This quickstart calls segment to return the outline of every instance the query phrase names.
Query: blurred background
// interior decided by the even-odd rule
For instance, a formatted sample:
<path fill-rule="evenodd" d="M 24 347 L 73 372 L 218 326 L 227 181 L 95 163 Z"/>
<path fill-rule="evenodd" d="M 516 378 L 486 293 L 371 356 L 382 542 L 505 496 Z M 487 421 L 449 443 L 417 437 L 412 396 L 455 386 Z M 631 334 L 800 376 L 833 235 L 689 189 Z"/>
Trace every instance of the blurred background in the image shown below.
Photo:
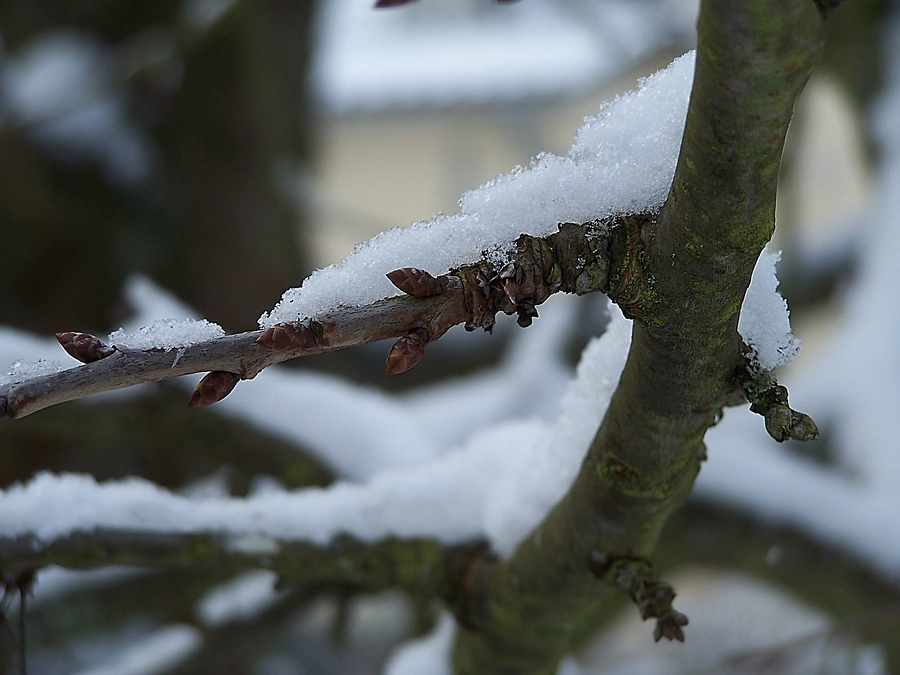
<path fill-rule="evenodd" d="M 564 155 L 583 118 L 693 46 L 697 0 L 525 0 L 505 6 L 482 0 L 423 0 L 395 10 L 373 10 L 370 0 L 158 0 L 4 0 L 0 13 L 0 324 L 44 336 L 67 329 L 107 334 L 136 311 L 121 290 L 138 278 L 148 278 L 229 332 L 255 329 L 257 317 L 313 269 L 340 261 L 359 242 L 389 228 L 455 211 L 459 195 L 545 151 Z M 573 673 L 777 672 L 900 673 L 900 632 L 897 578 L 853 551 L 787 523 L 757 518 L 731 503 L 699 497 L 674 517 L 660 546 L 659 565 L 670 572 L 699 635 L 696 648 L 649 653 L 649 631 L 629 612 L 610 615 L 611 628 L 568 669 Z M 369 599 L 341 589 L 273 590 L 271 575 L 115 569 L 89 572 L 42 571 L 25 621 L 31 673 L 378 673 L 398 642 L 429 631 L 438 611 L 392 594 Z M 803 95 L 789 136 L 779 198 L 777 248 L 785 248 L 779 274 L 796 333 L 806 346 L 795 367 L 828 358 L 850 287 L 864 266 L 889 154 L 872 113 L 882 99 L 891 64 L 888 0 L 851 0 L 829 20 L 828 56 Z M 88 472 L 102 480 L 138 474 L 172 490 L 246 495 L 273 481 L 285 488 L 327 484 L 339 476 L 301 441 L 210 409 L 185 411 L 185 390 L 171 383 L 148 388 L 139 396 L 63 405 L 0 429 L 0 487 L 26 480 L 40 470 Z M 382 375 L 385 345 L 293 363 L 394 392 L 426 387 L 502 364 L 515 331 L 502 321 L 493 336 L 450 333 L 410 375 L 389 380 Z M 813 466 L 851 470 L 839 418 L 813 411 L 824 437 L 814 445 L 779 448 Z M 594 297 L 575 302 L 560 352 L 572 368 L 581 348 L 605 323 L 605 304 Z M 0 662 L 13 663 L 18 629 L 11 620 L 0 625 Z M 0 605 L 8 618 L 18 612 L 15 592 Z M 765 629 L 747 638 L 748 616 Z M 883 535 L 898 537 L 895 523 Z"/>

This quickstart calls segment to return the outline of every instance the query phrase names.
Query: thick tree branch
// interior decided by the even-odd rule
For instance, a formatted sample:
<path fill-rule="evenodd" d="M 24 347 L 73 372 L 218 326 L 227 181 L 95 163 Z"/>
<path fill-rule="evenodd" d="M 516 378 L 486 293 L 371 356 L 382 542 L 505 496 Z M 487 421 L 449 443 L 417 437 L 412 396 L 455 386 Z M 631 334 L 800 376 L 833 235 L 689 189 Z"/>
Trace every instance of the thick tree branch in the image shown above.
<path fill-rule="evenodd" d="M 57 565 L 73 569 L 84 569 L 112 565 L 131 565 L 160 568 L 190 568 L 239 571 L 263 568 L 275 572 L 283 585 L 348 590 L 355 592 L 375 592 L 399 587 L 414 596 L 445 599 L 451 606 L 462 607 L 473 605 L 469 567 L 491 558 L 481 542 L 451 546 L 427 539 L 400 539 L 391 537 L 375 542 L 364 542 L 347 535 L 338 536 L 325 546 L 307 542 L 266 539 L 250 541 L 222 534 L 202 533 L 143 532 L 135 530 L 100 529 L 76 533 L 46 543 L 32 535 L 0 539 L 0 571 L 6 579 L 49 565 Z"/>
<path fill-rule="evenodd" d="M 700 10 L 696 69 L 682 147 L 672 188 L 656 223 L 647 223 L 627 246 L 629 314 L 635 318 L 631 350 L 618 387 L 572 489 L 510 559 L 485 578 L 488 612 L 478 630 L 461 632 L 454 651 L 457 673 L 549 674 L 574 644 L 578 631 L 596 621 L 604 590 L 589 569 L 596 556 L 646 558 L 651 553 L 663 523 L 689 492 L 705 455 L 703 436 L 725 406 L 741 397 L 734 378 L 744 356 L 736 323 L 756 259 L 773 232 L 775 196 L 783 142 L 795 102 L 822 52 L 825 19 L 814 0 L 703 0 Z"/>
<path fill-rule="evenodd" d="M 559 232 L 544 238 L 522 235 L 515 243 L 507 264 L 501 265 L 486 259 L 436 278 L 412 267 L 394 271 L 388 276 L 406 295 L 388 298 L 364 307 L 339 307 L 324 315 L 292 323 L 275 325 L 267 330 L 228 335 L 183 348 L 139 350 L 107 347 L 91 335 L 64 332 L 56 335 L 68 353 L 86 365 L 0 387 L 0 417 L 20 418 L 52 405 L 106 391 L 169 379 L 186 374 L 209 372 L 191 398 L 191 405 L 205 405 L 222 399 L 240 379 L 251 379 L 271 364 L 391 338 L 401 338 L 388 358 L 388 374 L 405 371 L 419 360 L 426 344 L 441 337 L 452 325 L 465 324 L 466 328 L 492 330 L 496 313 L 517 314 L 519 324 L 526 327 L 537 314 L 535 307 L 556 292 L 586 293 L 600 290 L 627 303 L 627 265 L 614 263 L 618 250 L 626 250 L 625 239 L 633 240 L 636 229 L 649 220 L 649 216 L 630 216 L 609 221 L 559 225 Z"/>

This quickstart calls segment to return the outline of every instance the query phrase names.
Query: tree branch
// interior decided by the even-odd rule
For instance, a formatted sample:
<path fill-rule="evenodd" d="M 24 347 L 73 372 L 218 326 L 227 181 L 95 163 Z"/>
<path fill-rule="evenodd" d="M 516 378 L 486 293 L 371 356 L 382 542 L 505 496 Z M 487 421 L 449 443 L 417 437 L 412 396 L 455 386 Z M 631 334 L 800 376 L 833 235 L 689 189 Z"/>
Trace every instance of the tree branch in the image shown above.
<path fill-rule="evenodd" d="M 655 223 L 646 223 L 627 244 L 622 260 L 629 270 L 625 287 L 629 314 L 635 318 L 631 349 L 621 380 L 577 478 L 570 491 L 507 562 L 493 570 L 484 581 L 488 610 L 477 631 L 461 631 L 455 647 L 455 667 L 458 674 L 494 673 L 539 674 L 554 673 L 559 660 L 572 649 L 580 631 L 597 622 L 599 604 L 611 585 L 597 582 L 589 563 L 598 556 L 648 558 L 667 516 L 680 505 L 691 488 L 705 454 L 703 436 L 724 407 L 743 397 L 734 380 L 743 357 L 737 326 L 741 305 L 756 259 L 773 232 L 775 196 L 782 146 L 795 102 L 822 52 L 825 19 L 813 0 L 703 0 L 699 16 L 697 62 L 682 147 L 671 191 Z"/>
<path fill-rule="evenodd" d="M 535 307 L 556 292 L 587 293 L 601 290 L 626 303 L 626 266 L 615 262 L 616 253 L 642 224 L 649 221 L 649 216 L 631 216 L 599 222 L 560 224 L 558 233 L 542 238 L 520 235 L 505 266 L 486 259 L 436 278 L 412 267 L 393 271 L 388 276 L 406 295 L 390 297 L 365 307 L 339 307 L 324 315 L 292 323 L 278 324 L 267 329 L 225 336 L 175 350 L 110 348 L 93 336 L 81 333 L 61 333 L 56 335 L 69 354 L 86 363 L 81 366 L 0 387 L 0 417 L 19 418 L 55 404 L 137 384 L 165 380 L 192 373 L 209 372 L 192 396 L 190 405 L 205 405 L 222 399 L 242 379 L 251 379 L 265 368 L 276 363 L 391 338 L 401 338 L 388 357 L 386 370 L 390 375 L 411 368 L 421 358 L 426 344 L 441 337 L 452 326 L 463 323 L 468 330 L 493 328 L 496 313 L 517 314 L 519 324 L 526 327 L 537 314 Z"/>
<path fill-rule="evenodd" d="M 341 534 L 324 546 L 307 542 L 266 539 L 246 541 L 222 534 L 153 532 L 115 529 L 98 529 L 85 532 L 75 532 L 46 543 L 34 535 L 0 538 L 0 569 L 3 577 L 13 577 L 47 565 L 57 565 L 75 570 L 112 565 L 132 565 L 160 568 L 190 568 L 235 571 L 266 569 L 278 574 L 281 584 L 288 586 L 342 588 L 360 592 L 375 592 L 399 587 L 415 596 L 444 599 L 453 607 L 471 606 L 472 587 L 467 584 L 470 566 L 491 559 L 482 542 L 450 546 L 428 539 L 401 539 L 393 537 L 369 543 Z"/>

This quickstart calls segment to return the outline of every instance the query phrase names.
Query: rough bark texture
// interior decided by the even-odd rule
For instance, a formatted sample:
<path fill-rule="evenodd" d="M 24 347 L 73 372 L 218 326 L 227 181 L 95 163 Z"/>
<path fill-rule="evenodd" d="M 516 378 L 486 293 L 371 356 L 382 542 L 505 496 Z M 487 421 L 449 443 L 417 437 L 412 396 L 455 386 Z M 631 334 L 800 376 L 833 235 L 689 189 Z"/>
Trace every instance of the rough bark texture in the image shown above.
<path fill-rule="evenodd" d="M 680 505 L 691 488 L 705 454 L 703 436 L 726 405 L 739 397 L 733 379 L 742 359 L 740 338 L 736 330 L 740 307 L 756 259 L 773 232 L 775 196 L 782 147 L 794 104 L 822 52 L 825 16 L 813 0 L 705 0 L 700 8 L 697 65 L 682 148 L 672 189 L 655 225 L 646 225 L 626 245 L 626 311 L 636 319 L 631 350 L 621 380 L 579 475 L 568 494 L 507 562 L 485 571 L 485 598 L 476 629 L 462 632 L 454 649 L 457 673 L 550 674 L 573 645 L 576 636 L 591 620 L 606 589 L 588 570 L 592 555 L 649 556 L 667 516 Z"/>

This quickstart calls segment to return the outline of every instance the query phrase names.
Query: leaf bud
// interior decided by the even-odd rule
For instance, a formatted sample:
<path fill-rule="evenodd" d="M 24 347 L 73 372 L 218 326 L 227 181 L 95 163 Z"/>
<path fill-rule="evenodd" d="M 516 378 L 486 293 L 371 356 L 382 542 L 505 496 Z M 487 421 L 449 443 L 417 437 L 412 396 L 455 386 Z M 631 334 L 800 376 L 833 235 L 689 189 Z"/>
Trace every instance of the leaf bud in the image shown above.
<path fill-rule="evenodd" d="M 394 375 L 407 371 L 416 365 L 424 355 L 427 338 L 423 329 L 418 329 L 400 338 L 391 349 L 386 359 L 385 371 L 387 375 Z"/>
<path fill-rule="evenodd" d="M 297 349 L 308 349 L 314 347 L 319 341 L 315 330 L 315 326 L 321 326 L 316 321 L 307 322 L 295 322 L 275 324 L 266 330 L 255 342 L 260 345 L 275 351 L 283 351 Z"/>
<path fill-rule="evenodd" d="M 115 352 L 115 348 L 106 345 L 97 337 L 85 332 L 70 332 L 55 333 L 56 339 L 68 354 L 82 363 L 91 363 L 107 357 Z"/>
<path fill-rule="evenodd" d="M 240 379 L 240 375 L 225 371 L 212 371 L 202 378 L 193 392 L 188 403 L 188 407 L 198 407 L 213 404 L 223 399 L 233 390 Z"/>
<path fill-rule="evenodd" d="M 403 292 L 414 297 L 422 298 L 436 296 L 442 293 L 440 282 L 428 272 L 414 267 L 407 267 L 394 270 L 386 275 L 393 285 Z"/>

